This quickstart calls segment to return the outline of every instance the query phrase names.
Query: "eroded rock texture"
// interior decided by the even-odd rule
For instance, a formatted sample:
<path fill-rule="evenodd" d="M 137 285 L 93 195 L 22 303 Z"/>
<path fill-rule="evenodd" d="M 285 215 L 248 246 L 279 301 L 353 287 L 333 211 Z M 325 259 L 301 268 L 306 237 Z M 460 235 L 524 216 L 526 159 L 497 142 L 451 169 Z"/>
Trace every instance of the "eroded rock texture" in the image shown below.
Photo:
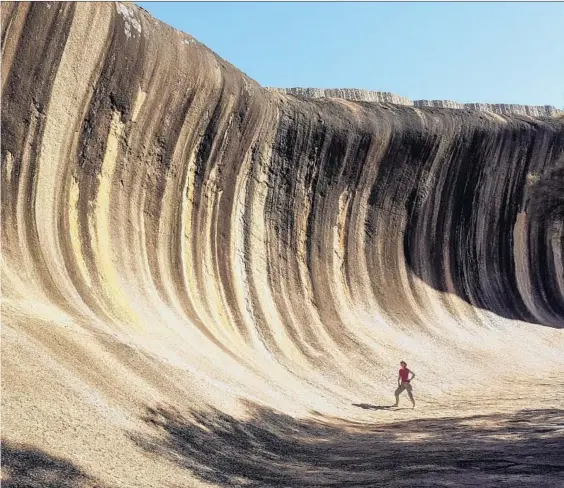
<path fill-rule="evenodd" d="M 554 117 L 563 115 L 564 111 L 550 105 L 538 106 L 511 104 L 461 103 L 448 100 L 417 100 L 413 101 L 407 98 L 396 95 L 392 93 L 362 89 L 330 89 L 308 88 L 294 87 L 296 88 L 267 88 L 272 91 L 300 96 L 315 98 L 337 98 L 354 101 L 378 102 L 399 104 L 408 106 L 421 107 L 451 108 L 475 110 L 507 115 L 526 115 L 534 117 Z"/>
<path fill-rule="evenodd" d="M 506 388 L 503 377 L 516 375 L 508 363 L 519 365 L 522 383 L 563 370 L 561 327 L 564 323 L 563 222 L 564 120 L 465 110 L 297 97 L 264 89 L 189 36 L 164 25 L 133 5 L 104 3 L 2 3 L 2 301 L 3 431 L 19 464 L 17 445 L 34 446 L 52 456 L 44 466 L 57 466 L 59 458 L 72 459 L 79 466 L 63 468 L 85 481 L 94 473 L 111 486 L 158 486 L 162 476 L 188 476 L 183 469 L 147 460 L 132 440 L 148 429 L 142 413 L 160 403 L 196 409 L 208 404 L 235 415 L 241 397 L 296 415 L 312 411 L 353 417 L 353 401 L 391 397 L 398 361 L 406 357 L 423 379 L 417 393 L 428 400 Z M 270 486 L 257 473 L 251 486 Z"/>

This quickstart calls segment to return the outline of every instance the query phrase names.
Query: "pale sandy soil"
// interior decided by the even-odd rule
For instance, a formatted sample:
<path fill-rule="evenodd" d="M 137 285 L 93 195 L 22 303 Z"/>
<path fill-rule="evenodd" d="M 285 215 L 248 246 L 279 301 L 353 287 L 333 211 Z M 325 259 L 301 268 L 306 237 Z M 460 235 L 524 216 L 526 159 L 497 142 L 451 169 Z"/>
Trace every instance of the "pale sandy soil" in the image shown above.
<path fill-rule="evenodd" d="M 57 398 L 54 405 L 32 405 L 42 395 L 38 390 L 34 398 L 16 412 L 5 408 L 2 465 L 3 487 L 132 487 L 137 486 L 330 487 L 436 487 L 457 486 L 561 487 L 564 473 L 564 380 L 556 374 L 535 379 L 521 372 L 513 380 L 501 379 L 477 390 L 461 387 L 432 396 L 419 390 L 414 380 L 417 407 L 412 409 L 406 396 L 402 395 L 399 409 L 391 408 L 393 383 L 388 396 L 361 397 L 352 403 L 337 399 L 321 412 L 311 409 L 292 415 L 261 402 L 239 399 L 225 390 L 212 394 L 223 399 L 218 407 L 195 404 L 196 398 L 186 397 L 185 402 L 147 401 L 148 407 L 116 395 L 106 408 L 112 419 L 100 417 L 99 407 L 74 403 L 72 398 Z M 11 425 L 18 419 L 22 425 Z"/>

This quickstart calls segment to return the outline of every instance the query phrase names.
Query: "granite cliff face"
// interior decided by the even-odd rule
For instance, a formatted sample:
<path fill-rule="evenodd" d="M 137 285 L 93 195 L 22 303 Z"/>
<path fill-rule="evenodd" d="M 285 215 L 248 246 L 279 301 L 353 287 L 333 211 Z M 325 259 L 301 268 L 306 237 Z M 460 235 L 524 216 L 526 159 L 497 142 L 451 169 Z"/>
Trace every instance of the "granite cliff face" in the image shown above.
<path fill-rule="evenodd" d="M 506 389 L 506 363 L 520 364 L 522 385 L 564 369 L 561 329 L 564 323 L 563 222 L 564 120 L 411 105 L 392 95 L 374 95 L 370 103 L 330 98 L 305 98 L 265 89 L 190 37 L 159 22 L 134 5 L 103 3 L 2 3 L 2 397 L 7 476 L 37 482 L 21 463 L 28 458 L 80 486 L 158 486 L 164 475 L 181 483 L 233 484 L 242 477 L 254 486 L 306 484 L 303 472 L 319 472 L 318 483 L 349 479 L 337 464 L 306 464 L 297 452 L 292 476 L 273 462 L 271 474 L 251 470 L 253 452 L 238 471 L 229 464 L 209 467 L 212 445 L 225 455 L 241 436 L 225 437 L 245 411 L 239 399 L 285 412 L 283 420 L 271 413 L 255 414 L 264 424 L 239 427 L 265 449 L 273 432 L 296 450 L 290 427 L 304 432 L 312 426 L 291 423 L 293 416 L 322 415 L 325 420 L 359 415 L 353 401 L 390 397 L 399 358 L 407 358 L 423 379 L 417 394 L 443 400 L 443 408 L 455 392 L 466 397 Z M 223 444 L 210 434 L 210 417 L 200 417 L 202 439 L 180 429 L 180 413 L 212 407 Z M 447 364 L 456 364 L 456 376 L 443 374 Z M 371 472 L 354 479 L 365 485 Z M 429 401 L 427 415 L 439 415 Z M 175 414 L 154 407 L 168 405 Z"/>
<path fill-rule="evenodd" d="M 447 100 L 413 100 L 387 92 L 374 91 L 363 89 L 333 89 L 303 88 L 297 87 L 295 88 L 268 88 L 269 90 L 287 94 L 316 98 L 337 98 L 355 101 L 361 101 L 399 104 L 408 106 L 421 107 L 450 108 L 475 110 L 507 115 L 525 115 L 533 117 L 554 117 L 564 114 L 564 111 L 549 105 L 541 106 L 535 106 L 512 104 L 461 103 Z"/>

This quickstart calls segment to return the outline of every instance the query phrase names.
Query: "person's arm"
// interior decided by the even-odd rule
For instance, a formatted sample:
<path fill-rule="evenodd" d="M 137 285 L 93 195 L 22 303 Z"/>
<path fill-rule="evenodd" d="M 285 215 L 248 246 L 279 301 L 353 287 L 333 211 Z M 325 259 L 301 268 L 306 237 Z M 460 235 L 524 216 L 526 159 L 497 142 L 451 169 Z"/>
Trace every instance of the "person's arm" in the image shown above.
<path fill-rule="evenodd" d="M 411 375 L 412 375 L 410 379 L 410 381 L 414 379 L 415 375 L 416 374 L 412 371 L 410 371 Z"/>
<path fill-rule="evenodd" d="M 398 374 L 398 386 L 401 386 L 401 375 Z"/>

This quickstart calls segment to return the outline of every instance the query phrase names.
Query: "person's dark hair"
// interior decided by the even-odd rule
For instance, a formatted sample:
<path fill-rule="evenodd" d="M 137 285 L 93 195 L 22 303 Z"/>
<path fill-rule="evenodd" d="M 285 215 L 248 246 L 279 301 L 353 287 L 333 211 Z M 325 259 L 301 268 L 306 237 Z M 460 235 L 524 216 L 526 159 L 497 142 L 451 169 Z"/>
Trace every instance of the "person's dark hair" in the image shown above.
<path fill-rule="evenodd" d="M 407 366 L 407 363 L 404 361 L 400 361 L 400 365 L 402 365 L 402 364 Z"/>

